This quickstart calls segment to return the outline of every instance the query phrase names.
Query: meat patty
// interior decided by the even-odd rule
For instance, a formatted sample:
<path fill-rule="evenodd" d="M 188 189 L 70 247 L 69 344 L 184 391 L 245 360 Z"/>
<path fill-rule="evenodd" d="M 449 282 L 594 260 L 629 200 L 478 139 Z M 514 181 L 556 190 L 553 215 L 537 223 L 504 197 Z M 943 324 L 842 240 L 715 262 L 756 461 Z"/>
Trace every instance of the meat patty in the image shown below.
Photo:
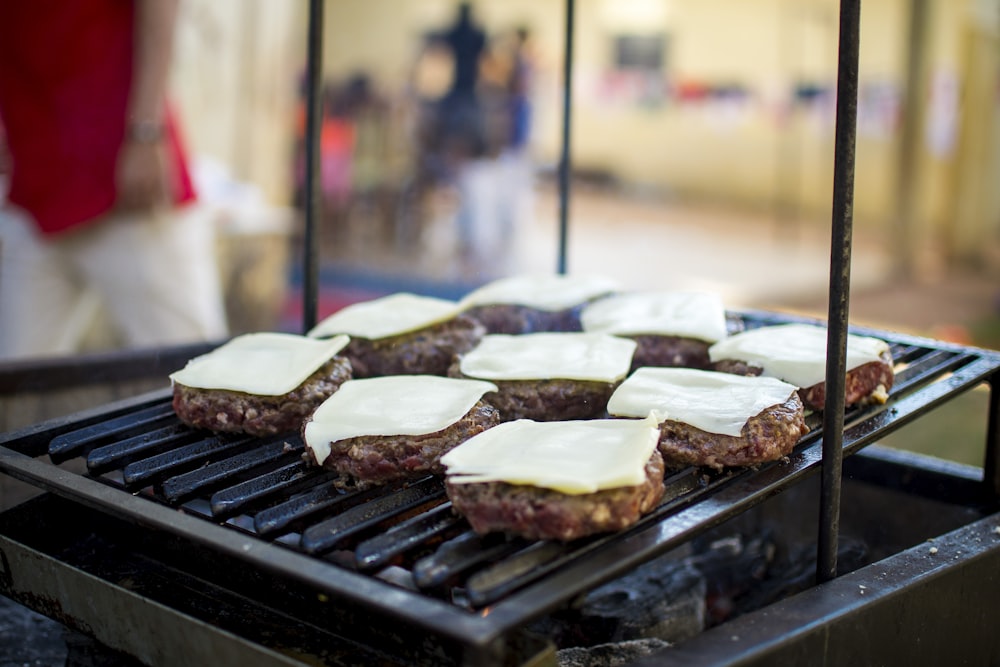
<path fill-rule="evenodd" d="M 446 479 L 446 490 L 455 510 L 466 518 L 476 533 L 504 532 L 532 539 L 545 539 L 569 541 L 597 533 L 623 530 L 656 507 L 663 495 L 664 464 L 660 453 L 655 450 L 645 466 L 646 480 L 640 485 L 603 490 L 588 494 L 574 495 L 527 485 L 515 485 L 503 482 L 459 483 Z"/>
<path fill-rule="evenodd" d="M 594 418 L 602 416 L 606 410 L 608 402 L 618 383 L 564 379 L 545 379 L 541 380 L 489 380 L 498 387 L 498 391 L 485 394 L 483 399 L 498 409 L 502 422 L 526 419 L 537 421 L 557 421 Z M 448 373 L 449 377 L 475 379 L 460 373 L 460 360 L 456 359 Z"/>
<path fill-rule="evenodd" d="M 416 331 L 381 339 L 352 338 L 342 353 L 351 360 L 356 378 L 364 378 L 391 375 L 414 374 L 445 375 L 455 356 L 471 350 L 486 333 L 486 329 L 479 321 L 464 315 L 459 315 L 454 318 Z"/>
<path fill-rule="evenodd" d="M 465 314 L 481 322 L 489 334 L 521 334 L 543 332 L 577 332 L 582 330 L 580 319 L 581 306 L 555 311 L 549 311 L 517 304 L 491 304 L 472 307 L 466 310 Z"/>
<path fill-rule="evenodd" d="M 798 395 L 793 393 L 785 403 L 773 406 L 748 419 L 739 436 L 732 436 L 708 432 L 682 422 L 667 420 L 660 424 L 660 436 L 658 447 L 668 467 L 680 467 L 689 465 L 710 467 L 719 470 L 727 466 L 749 466 L 779 459 L 789 454 L 801 437 L 810 431 L 805 423 L 803 405 Z"/>
<path fill-rule="evenodd" d="M 257 436 L 267 436 L 296 431 L 313 410 L 337 390 L 341 385 L 352 377 L 351 361 L 339 355 L 331 359 L 291 392 L 277 396 L 258 395 L 229 390 L 196 388 L 175 383 L 173 390 L 173 409 L 181 421 L 193 427 L 207 429 L 218 432 L 241 432 Z"/>
<path fill-rule="evenodd" d="M 706 370 L 710 368 L 711 364 L 708 351 L 711 344 L 705 341 L 691 338 L 674 336 L 641 334 L 628 336 L 637 342 L 637 347 L 633 357 L 631 370 L 646 366 L 655 367 L 682 367 Z"/>
<path fill-rule="evenodd" d="M 845 406 L 851 406 L 885 402 L 894 382 L 894 371 L 891 351 L 886 350 L 878 361 L 869 362 L 848 371 L 845 377 Z M 800 389 L 798 393 L 805 407 L 814 411 L 821 411 L 825 409 L 825 381 Z M 741 375 L 759 376 L 764 370 L 760 367 L 742 360 L 718 360 L 713 366 L 713 370 Z"/>
<path fill-rule="evenodd" d="M 398 479 L 421 477 L 429 474 L 444 475 L 444 470 L 439 458 L 450 450 L 471 437 L 499 423 L 499 412 L 480 399 L 466 415 L 452 425 L 432 433 L 416 435 L 360 436 L 332 442 L 330 454 L 323 463 L 323 467 L 340 473 L 349 485 L 359 488 L 365 488 Z M 312 450 L 307 448 L 308 456 L 312 457 Z"/>

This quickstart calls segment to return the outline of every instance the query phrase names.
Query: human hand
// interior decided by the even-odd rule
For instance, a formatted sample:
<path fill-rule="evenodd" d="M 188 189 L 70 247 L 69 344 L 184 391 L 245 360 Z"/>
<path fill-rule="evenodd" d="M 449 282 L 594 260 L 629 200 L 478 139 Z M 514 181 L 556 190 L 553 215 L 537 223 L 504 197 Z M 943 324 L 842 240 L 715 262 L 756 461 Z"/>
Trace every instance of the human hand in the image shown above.
<path fill-rule="evenodd" d="M 120 150 L 116 167 L 115 181 L 117 197 L 116 207 L 127 210 L 141 210 L 153 208 L 167 203 L 170 190 L 163 145 L 160 141 L 149 142 L 126 141 Z"/>

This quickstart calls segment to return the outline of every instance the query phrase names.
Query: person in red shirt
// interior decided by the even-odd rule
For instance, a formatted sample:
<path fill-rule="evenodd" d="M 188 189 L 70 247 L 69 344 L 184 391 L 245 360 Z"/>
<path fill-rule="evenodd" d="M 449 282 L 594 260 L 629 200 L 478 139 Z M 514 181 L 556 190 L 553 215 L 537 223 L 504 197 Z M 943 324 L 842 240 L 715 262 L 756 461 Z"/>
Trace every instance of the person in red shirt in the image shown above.
<path fill-rule="evenodd" d="M 6 203 L 0 209 L 0 357 L 22 357 L 77 352 L 92 313 L 103 306 L 125 346 L 139 347 L 222 339 L 227 333 L 211 221 L 198 206 L 179 130 L 165 98 L 179 0 L 34 0 L 0 3 L 0 144 L 7 154 L 0 164 L 7 177 Z"/>

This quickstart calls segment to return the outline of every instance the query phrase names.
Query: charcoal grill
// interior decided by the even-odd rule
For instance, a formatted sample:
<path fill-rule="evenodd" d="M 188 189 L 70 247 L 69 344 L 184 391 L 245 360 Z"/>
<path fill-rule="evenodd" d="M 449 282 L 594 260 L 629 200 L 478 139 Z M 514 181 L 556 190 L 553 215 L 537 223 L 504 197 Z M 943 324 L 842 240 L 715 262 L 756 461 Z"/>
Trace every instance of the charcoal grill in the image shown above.
<path fill-rule="evenodd" d="M 264 439 L 208 434 L 178 423 L 165 389 L 0 436 L 0 471 L 48 492 L 0 515 L 0 592 L 149 664 L 236 664 L 441 664 L 492 665 L 553 663 L 553 646 L 525 630 L 534 619 L 574 604 L 584 593 L 751 511 L 773 498 L 820 476 L 817 586 L 671 650 L 679 665 L 709 662 L 760 664 L 778 658 L 851 656 L 834 639 L 851 636 L 858 656 L 878 645 L 857 638 L 866 623 L 883 631 L 917 614 L 912 626 L 935 635 L 924 647 L 967 637 L 971 648 L 951 646 L 948 655 L 998 658 L 1000 639 L 976 624 L 954 621 L 932 628 L 933 604 L 956 610 L 984 603 L 999 592 L 1000 550 L 1000 462 L 998 458 L 1000 353 L 878 330 L 852 329 L 890 342 L 897 365 L 897 382 L 886 405 L 843 409 L 843 342 L 846 336 L 854 117 L 849 101 L 856 98 L 857 2 L 842 8 L 840 95 L 834 220 L 827 411 L 809 417 L 810 430 L 787 459 L 754 469 L 711 472 L 690 468 L 669 476 L 662 504 L 628 530 L 566 544 L 477 535 L 451 510 L 440 481 L 433 478 L 362 492 L 337 491 L 326 473 L 305 465 L 298 435 Z M 962 553 L 933 563 L 917 557 L 918 544 L 847 576 L 835 578 L 842 458 L 845 469 L 921 498 L 944 495 L 970 513 L 937 540 Z M 902 461 L 876 453 L 878 440 L 984 382 L 991 388 L 983 469 L 973 474 L 909 458 Z M 742 310 L 728 314 L 733 325 L 745 328 L 811 319 Z M 313 1 L 310 16 L 310 89 L 316 88 L 322 2 Z M 564 271 L 569 157 L 566 134 L 560 178 L 562 231 L 559 270 Z M 306 327 L 315 319 L 316 288 L 311 267 L 304 290 Z M 572 41 L 573 1 L 567 1 L 567 85 Z M 909 649 L 912 665 L 943 655 Z M 306 266 L 315 264 L 314 243 L 307 223 Z M 567 87 L 564 129 L 570 123 Z M 856 590 L 873 592 L 862 602 Z"/>
<path fill-rule="evenodd" d="M 821 471 L 824 427 L 816 415 L 809 416 L 810 430 L 787 460 L 752 469 L 715 473 L 689 468 L 669 477 L 661 506 L 627 532 L 564 544 L 477 535 L 451 509 L 439 480 L 429 478 L 385 489 L 356 492 L 336 491 L 326 473 L 304 463 L 299 435 L 266 439 L 211 434 L 181 425 L 173 414 L 168 389 L 5 436 L 0 441 L 0 470 L 51 492 L 2 524 L 3 593 L 99 634 L 108 611 L 89 617 L 69 600 L 60 600 L 51 582 L 78 578 L 102 580 L 100 598 L 171 599 L 196 593 L 193 611 L 205 631 L 244 633 L 246 617 L 232 612 L 205 619 L 204 603 L 215 597 L 252 605 L 254 622 L 273 626 L 270 635 L 280 637 L 278 648 L 270 647 L 264 630 L 255 650 L 280 651 L 289 638 L 273 628 L 295 626 L 313 656 L 323 646 L 356 642 L 406 663 L 448 657 L 466 665 L 521 662 L 543 650 L 521 631 L 530 621 L 566 605 L 590 589 L 676 547 Z M 960 393 L 998 378 L 1000 354 L 872 330 L 857 331 L 889 339 L 900 372 L 888 404 L 847 411 L 843 436 L 844 454 L 856 452 Z M 744 327 L 805 320 L 756 311 L 731 314 Z M 966 492 L 967 502 L 987 509 L 996 498 L 996 476 L 975 483 L 978 492 Z M 69 554 L 81 546 L 100 554 L 98 572 L 80 573 Z M 131 591 L 121 578 L 148 578 L 151 571 L 160 581 Z M 142 656 L 147 638 L 128 650 Z M 112 645 L 122 646 L 121 628 L 113 632 Z M 78 582 L 69 584 L 76 597 L 87 587 Z M 39 515 L 50 527 L 37 531 Z"/>

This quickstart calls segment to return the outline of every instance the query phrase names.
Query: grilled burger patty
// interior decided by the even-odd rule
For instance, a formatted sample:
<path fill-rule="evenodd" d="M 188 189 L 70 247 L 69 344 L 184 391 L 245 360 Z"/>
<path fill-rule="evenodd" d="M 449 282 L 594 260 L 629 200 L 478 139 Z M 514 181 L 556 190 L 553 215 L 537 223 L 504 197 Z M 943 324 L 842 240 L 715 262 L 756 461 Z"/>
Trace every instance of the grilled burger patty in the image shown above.
<path fill-rule="evenodd" d="M 489 380 L 498 387 L 498 391 L 488 393 L 482 398 L 499 410 L 501 421 L 505 422 L 520 419 L 531 419 L 537 421 L 555 421 L 594 418 L 602 416 L 606 410 L 608 401 L 618 383 L 564 379 L 545 379 L 541 380 Z M 469 378 L 460 372 L 460 362 L 457 358 L 447 374 L 451 377 Z"/>
<path fill-rule="evenodd" d="M 298 430 L 302 422 L 321 403 L 352 377 L 351 361 L 339 355 L 329 360 L 293 391 L 279 396 L 258 395 L 229 390 L 196 388 L 175 383 L 173 391 L 173 409 L 181 421 L 193 427 L 220 432 L 241 432 L 257 436 L 267 436 Z"/>
<path fill-rule="evenodd" d="M 485 327 L 478 321 L 465 315 L 459 315 L 450 320 L 412 332 L 381 339 L 352 338 L 342 353 L 351 360 L 355 379 L 390 375 L 414 374 L 446 375 L 455 355 L 470 351 L 486 333 Z"/>
<path fill-rule="evenodd" d="M 664 464 L 660 453 L 655 450 L 645 467 L 646 479 L 641 485 L 603 490 L 588 494 L 574 495 L 527 485 L 515 485 L 503 482 L 455 483 L 446 478 L 446 490 L 455 510 L 465 517 L 476 533 L 505 532 L 531 539 L 547 539 L 568 541 L 596 533 L 622 530 L 656 507 L 663 495 Z"/>
<path fill-rule="evenodd" d="M 469 438 L 499 423 L 499 412 L 481 399 L 458 421 L 442 430 L 420 435 L 364 436 L 349 438 L 331 443 L 331 452 L 322 464 L 326 468 L 338 472 L 357 488 L 364 488 L 397 479 L 418 477 L 429 474 L 443 475 L 444 471 L 440 461 L 441 456 Z M 308 456 L 312 457 L 312 451 L 307 448 Z"/>
<path fill-rule="evenodd" d="M 632 370 L 645 366 L 658 367 L 682 367 L 706 370 L 710 368 L 711 364 L 708 351 L 711 344 L 707 342 L 691 338 L 663 335 L 640 334 L 628 336 L 638 344 L 633 357 Z"/>
<path fill-rule="evenodd" d="M 749 466 L 779 459 L 791 452 L 798 441 L 809 430 L 804 421 L 802 401 L 794 392 L 785 403 L 773 406 L 750 418 L 743 427 L 739 437 L 707 432 L 682 422 L 668 420 L 661 423 L 658 447 L 668 467 L 680 467 L 690 465 L 709 467 L 720 470 L 726 466 Z"/>
<path fill-rule="evenodd" d="M 845 406 L 862 405 L 874 402 L 885 403 L 885 397 L 892 388 L 894 380 L 893 360 L 891 352 L 887 350 L 881 356 L 880 360 L 864 364 L 848 371 L 845 377 Z M 825 381 L 808 387 L 799 389 L 798 393 L 805 407 L 815 411 L 822 411 L 825 407 Z M 720 360 L 713 365 L 713 370 L 741 375 L 759 376 L 764 370 L 760 367 L 743 361 L 731 360 Z"/>
<path fill-rule="evenodd" d="M 472 307 L 466 310 L 465 314 L 481 322 L 489 334 L 519 334 L 543 332 L 577 332 L 582 330 L 580 319 L 581 306 L 555 311 L 548 311 L 528 306 L 513 304 L 490 304 Z"/>

